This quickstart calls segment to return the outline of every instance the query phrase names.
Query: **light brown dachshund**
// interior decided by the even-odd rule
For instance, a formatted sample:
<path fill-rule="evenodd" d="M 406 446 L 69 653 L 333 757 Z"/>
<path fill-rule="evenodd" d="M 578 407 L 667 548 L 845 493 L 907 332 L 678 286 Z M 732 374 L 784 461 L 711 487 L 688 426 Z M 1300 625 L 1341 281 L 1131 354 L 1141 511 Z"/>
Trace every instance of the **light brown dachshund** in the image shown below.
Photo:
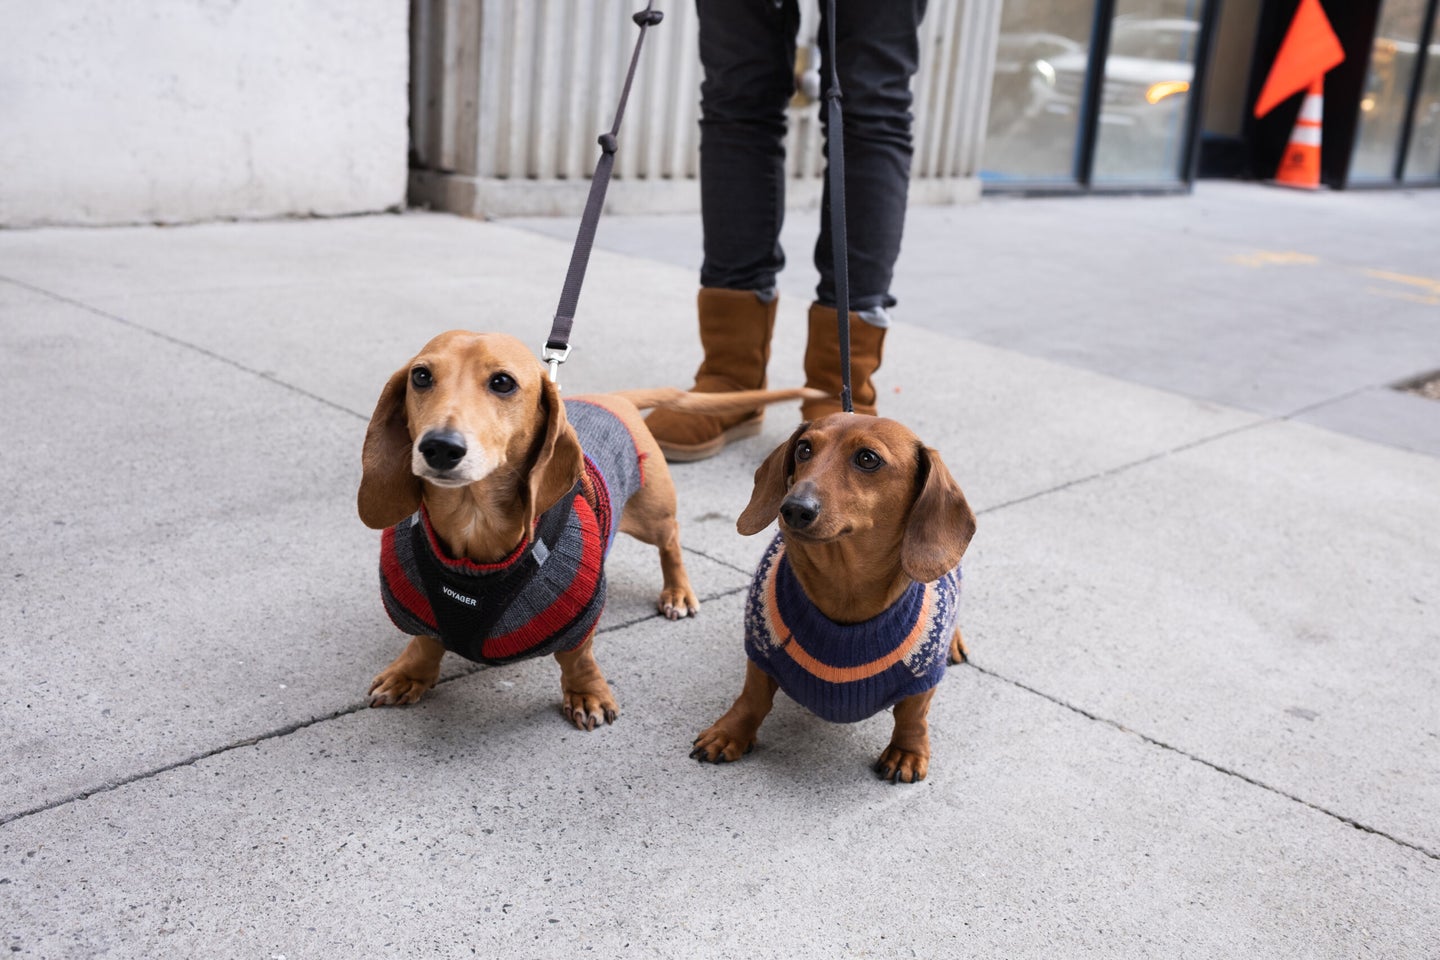
<path fill-rule="evenodd" d="M 695 614 L 699 605 L 684 567 L 676 518 L 675 490 L 665 460 L 638 410 L 658 406 L 704 413 L 738 412 L 780 400 L 820 394 L 801 389 L 701 395 L 668 388 L 576 397 L 564 402 L 534 355 L 518 340 L 505 334 L 452 331 L 438 336 L 391 376 L 383 389 L 366 433 L 357 511 L 366 525 L 383 530 L 381 556 L 382 597 L 393 621 L 414 639 L 371 683 L 371 706 L 413 703 L 435 684 L 446 649 L 491 665 L 552 653 L 560 665 L 564 715 L 584 731 L 617 718 L 619 707 L 593 655 L 592 637 L 605 597 L 603 559 L 618 529 L 658 548 L 663 582 L 657 608 L 670 620 Z"/>
<path fill-rule="evenodd" d="M 752 498 L 736 523 L 740 533 L 753 536 L 779 517 L 779 533 L 759 566 L 747 603 L 745 630 L 748 661 L 744 687 L 730 710 L 695 739 L 691 757 L 708 762 L 736 761 L 752 748 L 778 687 L 823 718 L 843 723 L 863 719 L 893 705 L 894 730 L 874 769 L 885 780 L 910 783 L 926 778 L 929 762 L 928 709 L 946 662 L 962 662 L 966 653 L 956 618 L 961 558 L 976 529 L 975 515 L 939 455 L 902 424 L 884 418 L 841 413 L 803 425 L 756 470 Z"/>

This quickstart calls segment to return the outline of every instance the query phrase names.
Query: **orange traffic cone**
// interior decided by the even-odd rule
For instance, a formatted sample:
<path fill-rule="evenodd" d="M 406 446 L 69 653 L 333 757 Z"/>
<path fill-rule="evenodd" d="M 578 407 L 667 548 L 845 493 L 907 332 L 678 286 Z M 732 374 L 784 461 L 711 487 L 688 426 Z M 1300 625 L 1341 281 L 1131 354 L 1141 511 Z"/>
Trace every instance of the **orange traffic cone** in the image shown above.
<path fill-rule="evenodd" d="M 1305 99 L 1275 176 L 1275 184 L 1297 188 L 1314 190 L 1320 187 L 1322 122 L 1323 114 L 1323 77 L 1316 77 L 1309 85 Z"/>

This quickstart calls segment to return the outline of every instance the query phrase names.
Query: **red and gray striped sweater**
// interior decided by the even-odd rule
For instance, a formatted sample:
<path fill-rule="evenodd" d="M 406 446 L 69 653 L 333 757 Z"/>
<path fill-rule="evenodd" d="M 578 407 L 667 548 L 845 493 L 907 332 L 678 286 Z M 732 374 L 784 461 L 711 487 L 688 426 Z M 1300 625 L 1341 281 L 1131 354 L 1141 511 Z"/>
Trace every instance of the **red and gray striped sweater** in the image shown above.
<path fill-rule="evenodd" d="M 576 648 L 590 635 L 604 606 L 606 591 L 603 563 L 613 541 L 625 503 L 643 484 L 643 461 L 631 433 L 620 419 L 596 402 L 566 400 L 566 415 L 586 452 L 584 474 L 572 493 L 537 519 L 534 532 L 508 558 L 490 565 L 449 557 L 434 532 L 424 508 L 382 533 L 380 565 L 381 595 L 393 623 L 406 634 L 434 636 L 450 651 L 480 663 L 500 664 Z"/>

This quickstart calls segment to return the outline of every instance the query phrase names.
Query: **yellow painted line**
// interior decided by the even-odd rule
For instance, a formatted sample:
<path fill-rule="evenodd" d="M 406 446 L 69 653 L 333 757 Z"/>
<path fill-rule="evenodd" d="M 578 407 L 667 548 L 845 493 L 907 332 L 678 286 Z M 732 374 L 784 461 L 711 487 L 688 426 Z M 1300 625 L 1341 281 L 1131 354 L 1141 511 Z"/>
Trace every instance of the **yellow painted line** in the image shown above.
<path fill-rule="evenodd" d="M 1440 295 L 1440 280 L 1385 271 L 1368 269 L 1363 272 L 1370 278 L 1419 287 L 1431 291 L 1435 294 Z"/>
<path fill-rule="evenodd" d="M 1269 266 L 1312 265 L 1319 263 L 1319 257 L 1294 251 L 1257 251 L 1250 254 L 1238 254 L 1227 257 L 1228 262 L 1239 265 L 1254 268 Z"/>
<path fill-rule="evenodd" d="M 1391 287 L 1366 286 L 1366 292 L 1373 295 L 1428 305 L 1440 305 L 1440 279 L 1436 279 L 1374 269 L 1364 269 L 1359 272 L 1369 279 L 1416 288 L 1419 292 Z M 1279 266 L 1311 266 L 1321 262 L 1317 256 L 1291 251 L 1271 251 L 1259 250 L 1251 253 L 1230 255 L 1225 259 L 1230 263 L 1251 268 Z"/>

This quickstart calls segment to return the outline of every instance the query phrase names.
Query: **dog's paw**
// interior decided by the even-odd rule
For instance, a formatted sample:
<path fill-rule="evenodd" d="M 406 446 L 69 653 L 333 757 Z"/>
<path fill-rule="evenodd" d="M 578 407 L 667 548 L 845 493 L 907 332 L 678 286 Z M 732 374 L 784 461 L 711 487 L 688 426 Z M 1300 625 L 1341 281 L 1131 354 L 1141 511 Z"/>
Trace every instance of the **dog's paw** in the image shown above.
<path fill-rule="evenodd" d="M 745 737 L 736 735 L 716 725 L 702 732 L 693 742 L 693 749 L 688 756 L 701 762 L 720 763 L 734 762 L 750 752 L 754 748 L 755 740 L 753 736 Z"/>
<path fill-rule="evenodd" d="M 435 684 L 433 679 L 416 678 L 397 669 L 387 669 L 377 676 L 372 683 L 369 692 L 371 707 L 414 704 Z"/>
<path fill-rule="evenodd" d="M 881 779 L 895 783 L 914 783 L 925 779 L 928 772 L 928 757 L 892 745 L 887 747 L 875 764 L 874 769 Z"/>
<path fill-rule="evenodd" d="M 577 729 L 588 732 L 592 731 L 602 723 L 611 725 L 620 715 L 619 706 L 607 687 L 602 694 L 589 690 L 565 690 L 562 705 L 562 713 Z"/>
<path fill-rule="evenodd" d="M 962 636 L 961 632 L 957 626 L 953 633 L 949 649 L 949 663 L 953 665 L 968 662 L 968 652 Z"/>
<path fill-rule="evenodd" d="M 689 588 L 667 588 L 663 590 L 657 602 L 657 610 L 668 619 L 675 620 L 696 615 L 700 606 L 699 602 L 695 595 Z"/>

